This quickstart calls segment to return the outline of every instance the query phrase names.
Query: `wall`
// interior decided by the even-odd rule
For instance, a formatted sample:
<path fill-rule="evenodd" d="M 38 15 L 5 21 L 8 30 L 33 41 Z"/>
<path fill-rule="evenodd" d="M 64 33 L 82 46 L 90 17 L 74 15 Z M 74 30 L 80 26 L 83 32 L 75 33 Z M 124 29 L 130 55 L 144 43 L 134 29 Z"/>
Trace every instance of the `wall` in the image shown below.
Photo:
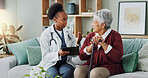
<path fill-rule="evenodd" d="M 9 13 L 11 17 L 9 24 L 12 24 L 16 26 L 17 28 L 17 26 L 22 24 L 24 26 L 20 32 L 19 33 L 21 39 L 24 40 L 37 37 L 40 36 L 41 32 L 41 0 L 6 0 L 6 9 Z M 111 10 L 113 15 L 113 20 L 112 27 L 110 28 L 117 30 L 118 20 L 118 5 L 119 1 L 129 1 L 127 0 L 102 0 L 103 2 L 103 8 L 106 8 Z M 82 24 L 83 22 L 82 29 L 83 27 L 82 32 L 82 33 L 86 35 L 87 31 L 90 31 L 91 28 L 92 18 L 82 18 Z M 93 4 L 95 0 L 88 0 L 93 2 L 88 2 L 87 5 L 90 5 L 86 8 L 90 8 L 88 7 L 90 6 L 93 6 Z M 132 1 L 139 1 L 137 0 L 129 0 Z M 146 26 L 147 28 L 148 31 L 148 26 Z M 52 2 L 54 0 L 50 1 Z M 66 6 L 66 5 L 67 4 L 63 5 Z M 68 19 L 71 20 L 71 19 L 72 18 Z M 145 33 L 148 34 L 148 32 Z M 148 1 L 148 0 L 144 0 L 147 1 Z M 68 24 L 69 26 L 69 23 Z"/>
<path fill-rule="evenodd" d="M 5 7 L 4 11 L 1 11 L 4 13 L 1 13 L 3 18 L 2 21 L 0 18 L 0 23 L 3 22 L 7 23 L 8 26 L 12 24 L 13 25 L 17 28 L 18 26 L 23 25 L 23 28 L 20 30 L 19 35 L 22 41 L 23 40 L 30 39 L 32 38 L 39 37 L 41 33 L 41 0 L 5 0 Z"/>
<path fill-rule="evenodd" d="M 113 15 L 113 19 L 112 26 L 113 29 L 117 30 L 118 20 L 118 5 L 120 1 L 130 1 L 128 0 L 102 0 L 103 2 L 103 8 L 106 8 L 111 10 Z M 146 26 L 146 33 L 148 36 L 148 23 Z M 129 0 L 132 1 L 142 1 L 140 0 Z M 148 0 L 144 0 L 144 1 L 148 1 Z M 147 9 L 148 11 L 148 7 L 147 5 Z M 148 21 L 148 20 L 146 21 L 147 23 Z M 147 17 L 148 19 L 148 16 Z"/>
<path fill-rule="evenodd" d="M 30 39 L 32 38 L 39 37 L 41 33 L 41 0 L 18 0 L 18 25 L 23 25 L 23 27 L 20 33 L 18 34 L 20 35 L 22 40 Z"/>
<path fill-rule="evenodd" d="M 17 27 L 17 22 L 18 24 L 17 19 L 17 0 L 5 0 L 4 9 L 1 9 L 0 13 L 1 11 L 0 16 L 0 23 L 6 23 L 8 26 L 12 24 L 13 25 Z"/>

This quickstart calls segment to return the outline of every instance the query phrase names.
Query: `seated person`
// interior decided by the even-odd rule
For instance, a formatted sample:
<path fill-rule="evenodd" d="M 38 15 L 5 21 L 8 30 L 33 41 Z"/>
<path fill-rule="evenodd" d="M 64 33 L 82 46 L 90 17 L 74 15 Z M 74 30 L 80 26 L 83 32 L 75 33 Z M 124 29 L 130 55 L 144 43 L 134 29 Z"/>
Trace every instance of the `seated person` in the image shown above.
<path fill-rule="evenodd" d="M 42 55 L 42 59 L 38 66 L 42 67 L 47 71 L 46 74 L 47 75 L 52 76 L 50 77 L 45 77 L 48 78 L 55 78 L 56 76 L 57 75 L 62 76 L 64 78 L 72 78 L 73 76 L 74 69 L 75 65 L 74 64 L 71 60 L 72 58 L 71 56 L 67 56 L 68 53 L 69 55 L 69 51 L 62 51 L 61 48 L 68 47 L 76 46 L 75 45 L 76 43 L 75 38 L 73 34 L 69 29 L 65 28 L 67 24 L 67 20 L 68 18 L 66 13 L 63 9 L 63 7 L 61 3 L 55 3 L 51 5 L 48 11 L 48 17 L 51 21 L 53 18 L 54 22 L 50 27 L 49 26 L 46 30 L 45 29 L 41 35 L 40 39 L 40 43 Z M 79 44 L 82 38 L 82 37 L 81 33 L 78 33 L 78 37 L 77 44 Z M 36 68 L 32 73 L 33 74 L 39 73 L 40 70 Z M 32 77 L 30 78 L 34 78 L 36 77 Z"/>
<path fill-rule="evenodd" d="M 122 41 L 121 36 L 119 33 L 112 29 L 110 29 L 112 21 L 112 15 L 110 10 L 106 9 L 102 9 L 94 13 L 93 23 L 92 24 L 93 32 L 88 34 L 88 35 L 85 40 L 82 47 L 79 52 L 80 55 L 79 56 L 81 60 L 87 60 L 87 62 L 82 65 L 84 66 L 80 66 L 76 67 L 75 71 L 74 72 L 74 78 L 87 78 L 89 72 L 89 68 L 91 56 L 92 49 L 93 43 L 95 43 L 94 54 L 92 64 L 92 70 L 90 72 L 90 78 L 105 78 L 109 76 L 121 73 L 125 72 L 124 71 L 121 63 L 121 59 L 123 55 L 123 45 Z"/>

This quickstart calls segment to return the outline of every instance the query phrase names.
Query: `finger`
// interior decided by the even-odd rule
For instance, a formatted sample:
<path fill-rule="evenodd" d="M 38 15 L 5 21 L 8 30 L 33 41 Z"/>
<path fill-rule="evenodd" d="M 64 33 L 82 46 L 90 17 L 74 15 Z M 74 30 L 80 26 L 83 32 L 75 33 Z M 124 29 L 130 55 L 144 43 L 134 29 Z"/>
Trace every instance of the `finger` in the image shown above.
<path fill-rule="evenodd" d="M 92 44 L 94 42 L 89 42 Z"/>
<path fill-rule="evenodd" d="M 97 43 L 101 45 L 102 42 Z"/>
<path fill-rule="evenodd" d="M 82 37 L 86 36 L 84 35 L 83 33 Z"/>
<path fill-rule="evenodd" d="M 78 32 L 79 35 L 81 35 L 81 32 Z"/>
<path fill-rule="evenodd" d="M 95 44 L 97 41 L 97 35 L 95 38 Z"/>
<path fill-rule="evenodd" d="M 95 36 L 93 39 L 93 43 L 95 43 Z"/>
<path fill-rule="evenodd" d="M 98 35 L 96 38 L 98 42 L 99 38 L 100 39 Z"/>
<path fill-rule="evenodd" d="M 69 52 L 65 52 L 64 55 L 64 56 L 68 54 L 69 54 Z"/>
<path fill-rule="evenodd" d="M 93 44 L 95 40 L 95 37 L 93 37 L 92 40 Z"/>
<path fill-rule="evenodd" d="M 70 52 L 68 51 L 64 51 L 64 54 L 68 54 Z"/>

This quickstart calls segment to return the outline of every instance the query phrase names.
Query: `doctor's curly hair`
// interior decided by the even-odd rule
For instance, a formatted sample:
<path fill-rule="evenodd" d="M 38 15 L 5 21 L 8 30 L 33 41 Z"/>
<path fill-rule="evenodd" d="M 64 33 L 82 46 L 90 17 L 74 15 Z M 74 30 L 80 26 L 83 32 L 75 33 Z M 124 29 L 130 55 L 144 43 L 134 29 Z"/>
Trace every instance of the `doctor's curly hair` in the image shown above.
<path fill-rule="evenodd" d="M 52 18 L 55 17 L 58 12 L 64 11 L 63 8 L 62 4 L 60 3 L 53 3 L 49 8 L 48 10 L 48 14 L 47 15 L 50 20 L 54 19 Z"/>

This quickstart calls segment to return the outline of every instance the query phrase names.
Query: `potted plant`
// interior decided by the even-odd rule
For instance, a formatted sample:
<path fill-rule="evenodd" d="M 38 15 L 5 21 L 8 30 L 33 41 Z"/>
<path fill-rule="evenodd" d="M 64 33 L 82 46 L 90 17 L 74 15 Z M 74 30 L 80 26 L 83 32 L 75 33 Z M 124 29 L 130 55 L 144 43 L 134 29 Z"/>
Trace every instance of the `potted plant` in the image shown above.
<path fill-rule="evenodd" d="M 2 34 L 0 34 L 0 50 L 4 49 L 2 50 L 5 52 L 7 52 L 5 53 L 9 55 L 13 53 L 9 52 L 6 46 L 6 44 L 9 44 L 19 42 L 21 41 L 18 35 L 16 35 L 18 31 L 20 31 L 22 29 L 23 25 L 19 26 L 16 30 L 14 26 L 15 25 L 11 25 L 8 27 L 4 22 L 1 26 L 2 32 Z"/>
<path fill-rule="evenodd" d="M 47 73 L 48 72 L 44 70 L 44 68 L 39 66 L 39 68 L 42 70 L 38 73 L 35 73 L 34 76 L 38 78 L 43 78 L 48 77 L 52 78 L 54 78 L 53 77 L 52 77 L 47 74 L 48 75 L 43 75 L 43 73 Z M 28 74 L 25 75 L 21 78 L 30 77 L 30 75 Z M 55 78 L 64 78 L 58 75 L 55 76 L 57 77 L 54 77 Z M 33 68 L 32 70 L 34 70 Z"/>

